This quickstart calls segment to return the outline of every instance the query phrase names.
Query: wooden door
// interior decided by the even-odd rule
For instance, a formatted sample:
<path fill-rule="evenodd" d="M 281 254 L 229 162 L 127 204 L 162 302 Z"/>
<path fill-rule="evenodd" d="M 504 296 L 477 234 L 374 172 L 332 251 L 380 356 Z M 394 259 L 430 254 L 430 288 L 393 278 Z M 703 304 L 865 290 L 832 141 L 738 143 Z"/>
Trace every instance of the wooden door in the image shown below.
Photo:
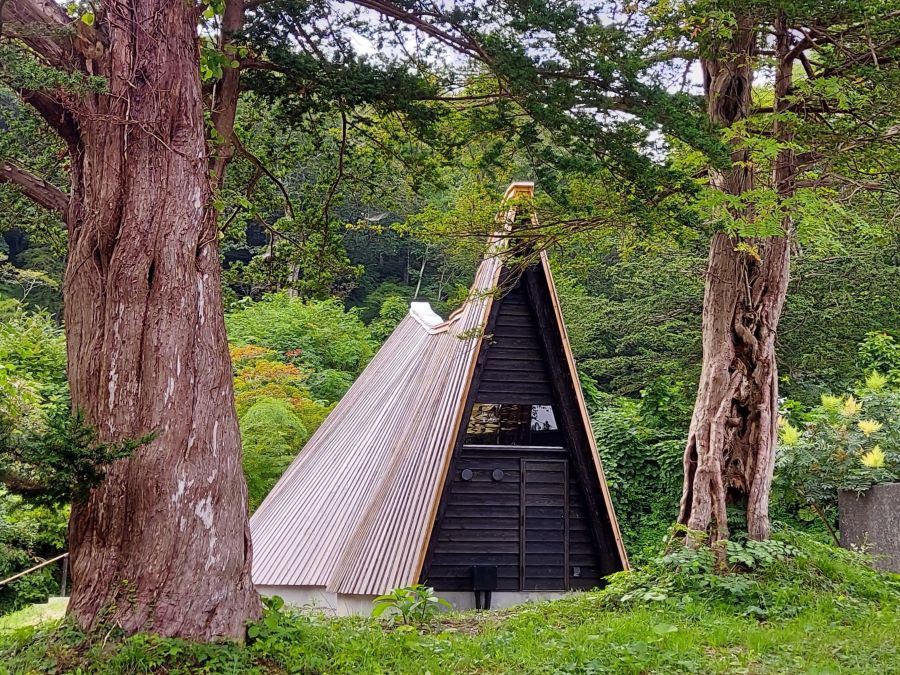
<path fill-rule="evenodd" d="M 566 590 L 568 586 L 568 460 L 534 460 L 522 459 L 521 479 L 522 483 L 521 496 L 522 500 L 521 567 L 522 590 Z"/>

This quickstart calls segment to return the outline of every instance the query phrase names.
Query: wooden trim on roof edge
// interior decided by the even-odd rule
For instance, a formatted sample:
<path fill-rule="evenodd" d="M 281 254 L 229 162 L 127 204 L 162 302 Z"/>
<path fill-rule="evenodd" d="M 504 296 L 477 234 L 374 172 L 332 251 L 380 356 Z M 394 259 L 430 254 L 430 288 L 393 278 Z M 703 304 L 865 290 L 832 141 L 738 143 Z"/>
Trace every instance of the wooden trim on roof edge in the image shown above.
<path fill-rule="evenodd" d="M 429 509 L 429 514 L 424 538 L 418 555 L 413 577 L 409 580 L 407 586 L 419 583 L 428 552 L 431 539 L 455 454 L 455 450 L 461 429 L 462 422 L 474 392 L 472 385 L 477 368 L 483 363 L 483 339 L 491 325 L 496 315 L 495 308 L 495 296 L 493 292 L 487 299 L 487 305 L 485 313 L 487 318 L 481 335 L 471 339 L 478 339 L 477 353 L 472 360 L 468 370 L 466 383 L 461 392 L 461 401 L 454 418 L 452 433 L 448 437 L 449 448 L 444 452 L 444 462 L 439 479 L 435 497 Z M 498 286 L 503 267 L 499 264 L 492 280 L 493 289 Z"/>
<path fill-rule="evenodd" d="M 573 386 L 584 425 L 588 438 L 588 442 L 605 504 L 608 512 L 613 533 L 623 565 L 624 570 L 630 569 L 627 553 L 623 543 L 617 517 L 607 485 L 585 400 L 577 374 L 577 366 L 571 350 L 567 329 L 563 319 L 557 291 L 546 252 L 542 251 L 540 255 L 542 268 L 546 278 L 552 304 L 561 336 L 562 347 L 568 364 Z M 533 223 L 537 224 L 536 218 L 532 216 Z"/>

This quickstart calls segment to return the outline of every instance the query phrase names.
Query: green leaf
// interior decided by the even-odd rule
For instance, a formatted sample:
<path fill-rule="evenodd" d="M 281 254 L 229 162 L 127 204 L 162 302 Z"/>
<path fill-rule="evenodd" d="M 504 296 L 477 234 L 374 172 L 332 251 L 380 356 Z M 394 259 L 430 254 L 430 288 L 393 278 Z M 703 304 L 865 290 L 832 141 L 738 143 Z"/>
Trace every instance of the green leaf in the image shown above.
<path fill-rule="evenodd" d="M 95 15 L 91 12 L 87 12 L 81 15 L 81 19 L 82 23 L 88 26 L 93 26 L 95 22 Z"/>

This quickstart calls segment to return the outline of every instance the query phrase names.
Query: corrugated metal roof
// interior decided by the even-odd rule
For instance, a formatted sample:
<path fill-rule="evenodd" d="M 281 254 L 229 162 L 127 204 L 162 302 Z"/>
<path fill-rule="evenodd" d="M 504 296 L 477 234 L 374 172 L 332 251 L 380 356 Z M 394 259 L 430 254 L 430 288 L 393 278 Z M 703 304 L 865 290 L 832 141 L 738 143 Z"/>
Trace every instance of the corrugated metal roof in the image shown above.
<path fill-rule="evenodd" d="M 417 582 L 452 453 L 480 343 L 481 331 L 487 320 L 502 265 L 495 249 L 479 267 L 467 302 L 445 322 L 436 323 L 434 314 L 422 307 L 413 307 L 251 517 L 254 583 L 265 586 L 314 586 L 345 594 L 378 594 Z M 602 486 L 624 564 L 625 559 L 606 486 Z M 506 197 L 533 192 L 531 184 L 512 184 Z M 553 290 L 545 255 L 542 262 Z M 506 221 L 511 223 L 515 212 L 510 210 Z M 602 485 L 602 468 L 595 465 Z"/>
<path fill-rule="evenodd" d="M 501 265 L 498 257 L 490 256 L 480 265 L 468 301 L 444 323 L 432 325 L 411 312 L 400 324 L 304 448 L 251 518 L 254 582 L 259 585 L 326 586 L 329 591 L 352 594 L 374 594 L 415 582 L 425 538 L 430 530 L 433 504 L 447 468 L 480 338 L 477 330 L 485 324 Z"/>

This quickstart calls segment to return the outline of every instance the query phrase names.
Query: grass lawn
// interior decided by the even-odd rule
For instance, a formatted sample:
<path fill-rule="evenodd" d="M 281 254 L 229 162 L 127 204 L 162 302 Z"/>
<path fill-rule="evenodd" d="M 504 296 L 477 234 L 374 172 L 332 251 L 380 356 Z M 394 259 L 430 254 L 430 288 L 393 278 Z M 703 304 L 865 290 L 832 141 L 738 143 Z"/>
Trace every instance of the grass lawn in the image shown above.
<path fill-rule="evenodd" d="M 330 618 L 318 613 L 295 613 L 271 603 L 262 620 L 252 626 L 247 644 L 200 645 L 147 635 L 119 638 L 107 631 L 89 637 L 64 624 L 52 629 L 24 629 L 0 638 L 0 673 L 78 672 L 83 673 L 547 673 L 900 673 L 900 577 L 873 572 L 844 551 L 806 541 L 794 559 L 773 561 L 755 572 L 714 576 L 704 571 L 679 569 L 653 566 L 615 578 L 607 590 L 578 594 L 560 600 L 493 612 L 446 614 L 420 625 L 392 625 L 369 618 Z"/>
<path fill-rule="evenodd" d="M 67 604 L 67 598 L 51 598 L 48 603 L 36 604 L 5 616 L 0 616 L 0 632 L 12 630 L 30 626 L 37 626 L 44 623 L 61 619 L 65 612 Z"/>

